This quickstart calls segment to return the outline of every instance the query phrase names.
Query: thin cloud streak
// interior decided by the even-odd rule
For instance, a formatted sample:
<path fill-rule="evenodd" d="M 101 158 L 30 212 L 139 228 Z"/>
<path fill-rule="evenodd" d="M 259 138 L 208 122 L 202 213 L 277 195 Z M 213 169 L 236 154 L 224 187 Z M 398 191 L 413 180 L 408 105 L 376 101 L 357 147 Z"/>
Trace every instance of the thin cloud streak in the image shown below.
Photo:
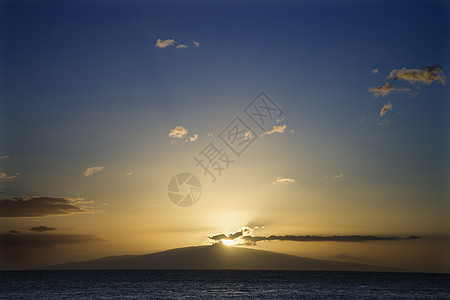
<path fill-rule="evenodd" d="M 244 245 L 253 246 L 262 241 L 284 241 L 307 242 L 356 242 L 379 241 L 396 241 L 417 239 L 421 239 L 421 237 L 411 235 L 405 238 L 394 236 L 385 236 L 363 235 L 337 235 L 329 236 L 307 235 L 279 235 L 257 236 L 253 236 L 253 233 L 258 227 L 252 228 L 245 226 L 236 232 L 228 234 L 223 233 L 210 236 L 209 239 L 215 243 L 224 240 L 233 240 L 235 245 Z"/>
<path fill-rule="evenodd" d="M 295 179 L 284 177 L 279 177 L 272 183 L 275 184 L 290 184 L 295 183 Z"/>
<path fill-rule="evenodd" d="M 41 232 L 53 231 L 57 230 L 56 228 L 44 226 L 36 226 L 38 227 L 33 227 L 28 230 L 32 231 Z"/>
<path fill-rule="evenodd" d="M 89 210 L 79 205 L 82 198 L 73 199 L 71 198 L 36 197 L 10 197 L 12 198 L 0 199 L 0 217 L 6 218 L 15 217 L 41 217 L 55 215 L 66 215 L 76 213 L 82 213 L 89 212 Z"/>
<path fill-rule="evenodd" d="M 277 125 L 273 126 L 273 129 L 262 134 L 265 135 L 270 135 L 276 133 L 284 133 L 287 126 L 288 125 L 285 124 L 281 125 Z"/>

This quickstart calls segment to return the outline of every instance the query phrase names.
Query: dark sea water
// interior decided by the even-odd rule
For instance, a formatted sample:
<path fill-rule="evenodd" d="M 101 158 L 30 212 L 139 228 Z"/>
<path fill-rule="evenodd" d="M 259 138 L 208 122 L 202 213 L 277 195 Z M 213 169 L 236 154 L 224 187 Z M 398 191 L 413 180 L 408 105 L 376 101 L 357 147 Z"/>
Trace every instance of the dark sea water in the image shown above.
<path fill-rule="evenodd" d="M 329 298 L 348 299 L 450 299 L 450 274 L 444 274 L 336 272 L 294 271 L 185 271 L 163 270 L 109 270 L 105 271 L 0 271 L 1 280 L 0 299 L 82 299 L 88 298 L 101 299 L 215 299 L 219 298 L 288 299 L 325 299 Z"/>

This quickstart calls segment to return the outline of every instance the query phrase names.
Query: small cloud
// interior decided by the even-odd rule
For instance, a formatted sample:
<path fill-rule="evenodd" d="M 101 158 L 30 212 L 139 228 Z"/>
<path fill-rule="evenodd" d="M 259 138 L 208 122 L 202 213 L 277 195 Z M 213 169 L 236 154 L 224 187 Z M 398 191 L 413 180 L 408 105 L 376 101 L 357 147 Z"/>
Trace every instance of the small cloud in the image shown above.
<path fill-rule="evenodd" d="M 15 234 L 19 234 L 19 231 L 18 231 L 14 229 L 10 230 L 9 229 L 8 233 Z"/>
<path fill-rule="evenodd" d="M 190 142 L 193 142 L 197 140 L 198 138 L 198 134 L 193 135 L 195 136 L 190 136 L 189 139 Z"/>
<path fill-rule="evenodd" d="M 374 93 L 372 94 L 376 97 L 383 96 L 383 97 L 388 95 L 391 92 L 395 90 L 395 87 L 389 83 L 387 81 L 383 86 L 373 87 L 369 88 L 369 92 Z"/>
<path fill-rule="evenodd" d="M 0 159 L 5 159 L 10 157 L 7 155 L 3 155 L 5 156 L 0 156 Z"/>
<path fill-rule="evenodd" d="M 95 167 L 90 167 L 86 169 L 83 173 L 84 176 L 90 176 L 96 173 L 101 172 L 104 168 L 104 166 L 93 166 Z"/>
<path fill-rule="evenodd" d="M 130 176 L 134 174 L 134 171 L 125 171 L 125 175 L 128 176 Z"/>
<path fill-rule="evenodd" d="M 282 177 L 277 177 L 277 179 L 272 183 L 275 184 L 288 184 L 295 183 L 295 179 Z"/>
<path fill-rule="evenodd" d="M 382 107 L 382 108 L 379 114 L 380 116 L 380 117 L 384 115 L 389 111 L 387 110 L 391 110 L 393 106 L 389 101 Z"/>
<path fill-rule="evenodd" d="M 160 48 L 164 48 L 174 45 L 175 41 L 174 39 L 168 39 L 164 40 L 158 39 L 156 41 L 155 47 Z"/>
<path fill-rule="evenodd" d="M 341 173 L 339 174 L 335 176 L 334 175 L 334 179 L 339 179 L 343 178 L 344 174 L 345 173 Z"/>
<path fill-rule="evenodd" d="M 366 121 L 368 119 L 364 116 L 360 118 L 359 117 L 358 121 L 361 122 L 361 123 Z"/>
<path fill-rule="evenodd" d="M 177 47 L 177 49 L 182 48 L 188 48 L 187 45 L 183 44 L 178 44 L 180 45 L 177 45 L 176 49 Z"/>
<path fill-rule="evenodd" d="M 370 72 L 374 75 L 380 72 L 379 71 L 377 68 L 374 69 Z"/>
<path fill-rule="evenodd" d="M 9 175 L 5 173 L 1 172 L 0 173 L 0 179 L 6 180 L 8 181 L 12 180 L 16 178 L 21 174 L 23 173 L 18 172 L 14 174 L 16 175 Z"/>
<path fill-rule="evenodd" d="M 386 126 L 390 124 L 390 120 L 389 119 L 385 119 L 377 124 L 380 126 Z"/>
<path fill-rule="evenodd" d="M 171 129 L 171 130 L 168 136 L 174 138 L 181 138 L 188 133 L 188 130 L 181 126 L 176 126 L 175 128 Z"/>
<path fill-rule="evenodd" d="M 444 85 L 445 85 L 445 81 L 446 77 L 444 74 L 442 66 L 436 65 L 433 66 L 425 66 L 421 69 L 409 69 L 405 68 L 392 70 L 387 78 L 388 79 L 395 79 L 393 80 L 399 79 L 407 81 L 412 84 L 417 82 L 430 85 L 433 81 L 437 81 Z"/>
<path fill-rule="evenodd" d="M 281 125 L 277 125 L 273 126 L 273 129 L 262 134 L 265 135 L 270 135 L 274 133 L 284 133 L 285 130 L 287 126 L 288 125 L 285 124 Z"/>
<path fill-rule="evenodd" d="M 57 229 L 55 228 L 44 226 L 37 226 L 39 227 L 34 227 L 30 228 L 30 231 L 43 232 L 51 231 L 55 231 Z"/>
<path fill-rule="evenodd" d="M 198 48 L 200 47 L 200 43 L 196 41 L 193 41 L 194 46 Z"/>

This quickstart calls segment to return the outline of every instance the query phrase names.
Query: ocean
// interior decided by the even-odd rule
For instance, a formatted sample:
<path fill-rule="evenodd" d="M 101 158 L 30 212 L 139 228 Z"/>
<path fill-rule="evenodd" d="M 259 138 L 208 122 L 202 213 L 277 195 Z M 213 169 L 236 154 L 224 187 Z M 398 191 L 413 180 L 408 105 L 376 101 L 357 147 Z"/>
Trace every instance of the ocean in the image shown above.
<path fill-rule="evenodd" d="M 450 299 L 450 274 L 386 273 L 354 272 L 294 271 L 252 271 L 220 270 L 103 270 L 91 271 L 0 271 L 1 280 L 0 299 L 7 299 L 115 299 L 218 299 L 222 298 L 247 299 L 403 299 Z"/>

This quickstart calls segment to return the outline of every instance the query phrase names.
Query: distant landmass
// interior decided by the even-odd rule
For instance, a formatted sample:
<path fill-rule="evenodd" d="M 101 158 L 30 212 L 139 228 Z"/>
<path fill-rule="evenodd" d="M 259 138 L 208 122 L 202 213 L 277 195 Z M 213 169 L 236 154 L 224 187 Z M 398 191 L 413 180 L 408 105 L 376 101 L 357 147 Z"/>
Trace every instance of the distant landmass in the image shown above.
<path fill-rule="evenodd" d="M 213 244 L 215 245 L 179 248 L 151 254 L 143 255 L 134 255 L 112 256 L 90 261 L 65 263 L 46 267 L 42 269 L 50 270 L 63 269 L 78 270 L 85 269 L 89 270 L 96 269 L 231 269 L 254 270 L 317 270 L 356 271 L 378 271 L 387 272 L 406 271 L 387 267 L 362 264 L 313 259 L 309 258 L 266 251 L 237 247 L 231 247 L 220 244 Z"/>

